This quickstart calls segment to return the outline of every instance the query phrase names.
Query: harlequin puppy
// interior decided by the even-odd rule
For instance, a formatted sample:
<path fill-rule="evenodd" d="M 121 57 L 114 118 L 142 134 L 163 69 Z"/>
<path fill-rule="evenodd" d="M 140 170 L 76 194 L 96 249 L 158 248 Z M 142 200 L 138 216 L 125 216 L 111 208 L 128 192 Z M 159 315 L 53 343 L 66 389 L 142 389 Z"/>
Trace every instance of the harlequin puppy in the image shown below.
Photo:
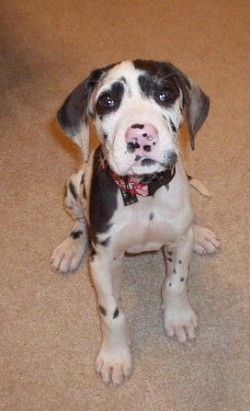
<path fill-rule="evenodd" d="M 69 96 L 58 113 L 58 120 L 64 131 L 83 149 L 85 160 L 84 167 L 70 178 L 67 187 L 65 204 L 75 221 L 71 234 L 57 247 L 52 256 L 52 265 L 55 270 L 66 272 L 77 268 L 90 242 L 92 251 L 90 259 L 91 275 L 96 289 L 102 330 L 102 343 L 97 359 L 97 369 L 104 381 L 119 384 L 132 373 L 132 365 L 127 324 L 120 298 L 120 280 L 122 272 L 122 261 L 125 253 L 138 253 L 161 249 L 165 251 L 167 268 L 163 290 L 164 325 L 167 336 L 176 338 L 181 343 L 194 338 L 198 321 L 187 298 L 187 282 L 189 265 L 193 250 L 199 253 L 213 253 L 219 244 L 215 235 L 207 229 L 195 224 L 193 208 L 191 204 L 188 180 L 181 159 L 178 138 L 183 122 L 187 121 L 192 149 L 194 146 L 194 137 L 206 119 L 209 109 L 209 99 L 200 87 L 170 63 L 137 60 L 126 61 L 93 71 Z M 89 122 L 92 118 L 101 145 L 89 156 Z"/>

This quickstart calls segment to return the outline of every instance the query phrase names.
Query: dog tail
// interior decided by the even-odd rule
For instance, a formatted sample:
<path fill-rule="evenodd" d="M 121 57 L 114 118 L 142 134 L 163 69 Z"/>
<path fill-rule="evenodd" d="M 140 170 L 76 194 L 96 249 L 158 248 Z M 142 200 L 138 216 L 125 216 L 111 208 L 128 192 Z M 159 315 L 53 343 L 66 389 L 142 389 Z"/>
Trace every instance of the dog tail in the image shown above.
<path fill-rule="evenodd" d="M 211 195 L 210 193 L 203 183 L 196 179 L 188 175 L 189 184 L 205 197 L 210 197 Z"/>

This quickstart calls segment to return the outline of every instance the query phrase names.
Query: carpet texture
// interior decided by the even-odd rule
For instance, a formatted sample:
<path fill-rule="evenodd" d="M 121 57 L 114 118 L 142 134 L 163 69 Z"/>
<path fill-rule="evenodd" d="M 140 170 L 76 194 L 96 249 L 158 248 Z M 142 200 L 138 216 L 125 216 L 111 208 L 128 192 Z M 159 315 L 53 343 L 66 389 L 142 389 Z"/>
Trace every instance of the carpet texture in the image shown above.
<path fill-rule="evenodd" d="M 250 3 L 246 0 L 186 0 L 156 0 L 152 1 L 138 0 L 67 0 L 1 0 L 1 125 L 0 158 L 1 266 L 0 409 L 8 411 L 142 411 L 246 411 L 250 409 L 249 394 L 249 235 L 248 226 L 249 186 L 249 77 Z M 61 132 L 55 120 L 56 111 L 67 95 L 92 69 L 127 58 L 140 58 L 171 61 L 198 82 L 211 98 L 211 110 L 208 119 L 197 138 L 195 154 L 188 154 L 187 166 L 208 188 L 212 195 L 209 200 L 192 190 L 193 201 L 199 214 L 208 227 L 216 231 L 221 240 L 221 248 L 215 257 L 193 256 L 189 285 L 189 297 L 199 318 L 199 328 L 196 341 L 182 346 L 164 336 L 160 291 L 164 276 L 162 253 L 141 255 L 124 259 L 123 298 L 133 342 L 134 372 L 130 380 L 118 388 L 104 385 L 95 373 L 94 364 L 100 341 L 99 322 L 95 297 L 87 265 L 82 265 L 76 273 L 63 277 L 52 272 L 49 261 L 53 248 L 69 233 L 71 221 L 64 211 L 62 203 L 64 182 L 81 161 L 81 153 Z"/>

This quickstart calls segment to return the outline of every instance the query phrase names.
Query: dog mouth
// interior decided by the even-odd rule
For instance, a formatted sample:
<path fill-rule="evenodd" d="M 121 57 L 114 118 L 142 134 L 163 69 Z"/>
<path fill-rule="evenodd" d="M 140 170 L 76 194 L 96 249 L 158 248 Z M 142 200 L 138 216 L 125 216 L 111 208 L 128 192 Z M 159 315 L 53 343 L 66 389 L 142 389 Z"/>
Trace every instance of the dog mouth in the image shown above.
<path fill-rule="evenodd" d="M 167 169 L 171 170 L 175 167 L 178 157 L 175 151 L 173 150 L 169 150 L 164 154 L 162 162 L 155 159 L 148 157 L 142 157 L 137 155 L 134 160 L 134 163 L 131 168 L 132 172 L 135 171 L 135 174 L 142 175 L 146 175 L 155 173 L 167 170 Z"/>
<path fill-rule="evenodd" d="M 148 167 L 156 165 L 154 164 L 158 164 L 155 160 L 148 158 L 143 158 L 141 161 L 141 166 L 144 167 Z"/>
<path fill-rule="evenodd" d="M 142 156 L 137 154 L 132 157 L 131 155 L 129 159 L 118 160 L 116 156 L 114 156 L 111 150 L 107 150 L 107 148 L 103 146 L 103 153 L 105 158 L 113 172 L 121 176 L 133 176 L 138 179 L 168 170 L 173 171 L 175 166 L 178 159 L 178 156 L 175 149 L 168 149 L 158 158 L 151 156 Z"/>

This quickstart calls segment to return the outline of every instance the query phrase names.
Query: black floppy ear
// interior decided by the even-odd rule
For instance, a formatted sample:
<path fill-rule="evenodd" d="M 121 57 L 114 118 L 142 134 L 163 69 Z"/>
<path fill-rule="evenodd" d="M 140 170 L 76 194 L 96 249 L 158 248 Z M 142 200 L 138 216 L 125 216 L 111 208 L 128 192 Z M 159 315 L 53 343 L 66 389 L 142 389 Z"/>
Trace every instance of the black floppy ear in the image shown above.
<path fill-rule="evenodd" d="M 189 132 L 190 138 L 190 142 L 192 150 L 196 149 L 195 148 L 195 136 L 198 131 L 205 121 L 209 112 L 210 102 L 209 98 L 194 81 L 186 77 L 185 87 L 182 89 L 187 107 L 186 108 L 186 115 Z"/>
<path fill-rule="evenodd" d="M 89 130 L 88 119 L 90 114 L 89 111 L 89 101 L 92 93 L 97 82 L 105 71 L 104 69 L 97 69 L 90 74 L 87 79 L 78 85 L 69 95 L 60 109 L 57 114 L 57 118 L 60 125 L 67 135 L 77 144 L 83 149 L 84 155 L 84 161 L 88 161 L 89 153 Z"/>

